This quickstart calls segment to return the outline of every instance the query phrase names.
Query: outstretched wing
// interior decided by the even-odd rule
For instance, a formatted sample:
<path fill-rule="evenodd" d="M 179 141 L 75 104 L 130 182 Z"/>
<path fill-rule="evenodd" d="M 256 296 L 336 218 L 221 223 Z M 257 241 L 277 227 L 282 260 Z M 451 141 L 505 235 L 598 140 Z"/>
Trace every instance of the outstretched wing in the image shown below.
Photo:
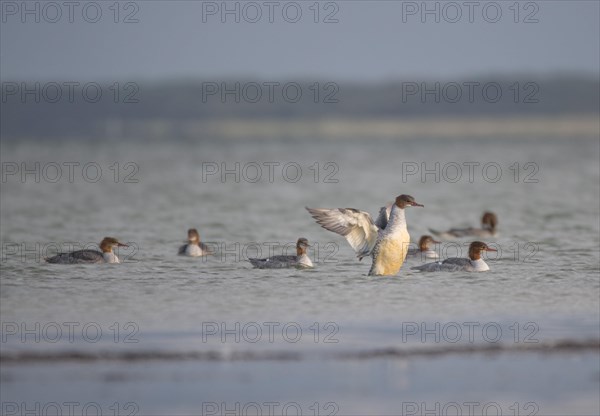
<path fill-rule="evenodd" d="M 345 208 L 329 209 L 319 208 L 315 209 L 306 207 L 307 210 L 320 226 L 328 230 L 338 234 L 344 236 L 359 258 L 361 258 L 369 254 L 377 241 L 378 229 L 374 223 L 369 213 L 351 208 Z"/>
<path fill-rule="evenodd" d="M 389 220 L 390 215 L 393 204 L 391 203 L 390 203 L 385 206 L 380 208 L 379 214 L 375 222 L 375 225 L 381 230 L 385 229 Z"/>

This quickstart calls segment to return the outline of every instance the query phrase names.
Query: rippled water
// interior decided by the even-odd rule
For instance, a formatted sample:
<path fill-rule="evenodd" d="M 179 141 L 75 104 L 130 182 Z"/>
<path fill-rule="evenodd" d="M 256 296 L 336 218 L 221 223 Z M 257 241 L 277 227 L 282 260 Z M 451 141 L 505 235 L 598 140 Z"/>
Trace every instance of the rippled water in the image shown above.
<path fill-rule="evenodd" d="M 583 355 L 590 372 L 577 388 L 596 392 L 600 372 L 596 347 L 600 323 L 599 145 L 597 138 L 566 138 L 559 140 L 532 137 L 523 139 L 447 140 L 307 140 L 192 142 L 127 142 L 2 143 L 1 239 L 2 243 L 1 321 L 28 325 L 73 322 L 98 325 L 104 332 L 100 342 L 92 343 L 75 330 L 75 341 L 47 342 L 51 335 L 42 334 L 40 343 L 20 339 L 21 329 L 3 341 L 3 353 L 96 352 L 209 353 L 200 359 L 274 359 L 259 355 L 271 351 L 283 359 L 345 359 L 342 354 L 367 354 L 388 349 L 391 355 L 408 351 L 419 356 L 426 348 L 450 348 L 459 345 L 489 347 L 495 339 L 508 348 L 549 346 L 554 342 L 591 343 L 593 354 Z M 402 193 L 411 194 L 426 207 L 407 211 L 409 231 L 414 240 L 431 228 L 477 225 L 483 210 L 493 210 L 499 216 L 499 235 L 488 241 L 502 250 L 488 259 L 491 271 L 484 273 L 415 273 L 408 268 L 422 261 L 410 259 L 396 277 L 367 277 L 370 259 L 359 262 L 343 238 L 319 228 L 303 207 L 356 207 L 376 214 L 380 206 Z M 119 252 L 123 265 L 46 265 L 40 258 L 73 241 L 81 245 L 99 242 L 105 236 L 115 236 L 133 247 Z M 313 270 L 253 270 L 245 260 L 246 256 L 266 255 L 271 244 L 277 254 L 302 235 L 312 242 Z M 190 226 L 198 229 L 203 239 L 218 248 L 218 254 L 208 259 L 186 259 L 175 255 Z M 6 172 L 26 161 L 28 169 L 40 162 L 40 183 L 29 173 L 24 179 Z M 466 239 L 436 247 L 445 255 L 466 254 Z M 239 342 L 220 339 L 222 322 L 228 328 L 247 327 Z M 98 182 L 92 166 L 84 179 L 80 168 L 90 161 L 103 169 Z M 285 326 L 303 331 L 298 343 L 279 331 Z M 439 174 L 406 175 L 408 169 L 437 169 Z M 210 174 L 214 168 L 235 170 L 236 161 L 240 163 L 239 174 Z M 129 335 L 138 343 L 112 342 L 115 330 L 121 337 Z M 268 322 L 278 323 L 273 343 L 267 338 Z M 55 170 L 51 162 L 63 165 L 62 177 L 54 184 Z M 71 182 L 64 163 L 78 162 Z M 584 410 L 598 408 L 591 392 Z M 427 327 L 442 336 L 438 341 L 433 333 L 420 340 Z M 249 342 L 257 328 L 264 332 L 257 342 Z M 474 341 L 469 339 L 467 321 L 473 324 Z M 454 336 L 457 327 L 463 331 L 455 345 Z M 254 182 L 259 166 L 263 177 Z M 469 162 L 474 176 L 469 178 Z"/>

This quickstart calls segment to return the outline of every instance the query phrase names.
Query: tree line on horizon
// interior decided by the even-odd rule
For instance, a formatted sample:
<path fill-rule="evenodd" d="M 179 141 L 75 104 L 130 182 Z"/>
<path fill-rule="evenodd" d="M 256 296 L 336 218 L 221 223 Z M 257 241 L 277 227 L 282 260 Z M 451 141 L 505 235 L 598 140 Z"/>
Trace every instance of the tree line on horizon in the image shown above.
<path fill-rule="evenodd" d="M 410 80 L 374 83 L 336 82 L 325 80 L 275 81 L 253 80 L 190 80 L 155 82 L 70 82 L 2 81 L 0 133 L 3 140 L 25 137 L 105 137 L 109 125 L 158 121 L 166 123 L 236 119 L 268 120 L 277 119 L 310 120 L 328 118 L 345 119 L 389 119 L 447 117 L 491 117 L 582 114 L 598 114 L 600 110 L 600 81 L 594 77 L 576 76 L 558 76 L 547 78 L 520 76 L 516 77 L 504 76 L 460 80 L 456 81 Z"/>

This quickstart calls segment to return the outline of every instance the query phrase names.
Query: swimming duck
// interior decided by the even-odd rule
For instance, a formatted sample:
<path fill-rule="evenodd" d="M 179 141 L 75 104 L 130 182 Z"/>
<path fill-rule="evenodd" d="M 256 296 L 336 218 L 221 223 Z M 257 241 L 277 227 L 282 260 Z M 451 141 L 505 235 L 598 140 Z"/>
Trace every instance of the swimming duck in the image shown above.
<path fill-rule="evenodd" d="M 471 227 L 467 228 L 453 228 L 444 232 L 428 229 L 431 233 L 441 238 L 448 239 L 467 237 L 475 237 L 486 238 L 493 237 L 496 233 L 496 228 L 498 221 L 496 214 L 489 212 L 484 212 L 481 220 L 482 226 L 481 228 L 475 228 Z"/>
<path fill-rule="evenodd" d="M 248 261 L 256 268 L 264 269 L 287 268 L 311 268 L 314 266 L 307 253 L 307 248 L 311 246 L 306 238 L 298 238 L 296 246 L 296 255 L 279 255 L 261 259 L 255 258 L 249 258 Z"/>
<path fill-rule="evenodd" d="M 414 248 L 409 248 L 407 256 L 416 257 L 420 256 L 422 258 L 431 259 L 435 259 L 439 258 L 438 253 L 430 247 L 433 244 L 440 244 L 440 241 L 435 240 L 429 235 L 424 235 L 419 239 L 418 247 Z"/>
<path fill-rule="evenodd" d="M 119 259 L 113 252 L 113 247 L 128 247 L 128 245 L 119 242 L 116 238 L 110 237 L 105 237 L 99 245 L 101 251 L 88 249 L 80 250 L 68 253 L 60 253 L 52 257 L 45 258 L 45 262 L 56 264 L 74 264 L 97 263 L 120 263 Z"/>
<path fill-rule="evenodd" d="M 187 244 L 182 245 L 179 249 L 178 254 L 193 257 L 197 257 L 209 255 L 213 254 L 213 253 L 208 246 L 200 241 L 200 237 L 198 231 L 195 229 L 188 229 L 188 240 Z"/>
<path fill-rule="evenodd" d="M 482 251 L 487 251 L 496 252 L 497 250 L 489 247 L 488 245 L 480 241 L 473 241 L 469 247 L 469 258 L 449 258 L 442 261 L 434 262 L 412 267 L 411 270 L 416 270 L 424 272 L 445 271 L 455 271 L 478 272 L 488 271 L 489 267 L 482 258 L 481 255 Z"/>

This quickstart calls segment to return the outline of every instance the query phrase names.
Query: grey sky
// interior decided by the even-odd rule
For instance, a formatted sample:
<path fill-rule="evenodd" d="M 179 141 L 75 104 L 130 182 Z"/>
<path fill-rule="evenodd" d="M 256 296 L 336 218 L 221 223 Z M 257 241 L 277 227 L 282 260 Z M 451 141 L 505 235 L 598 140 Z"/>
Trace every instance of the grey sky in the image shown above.
<path fill-rule="evenodd" d="M 220 13 L 208 15 L 213 6 L 221 8 L 221 2 L 186 1 L 148 1 L 122 2 L 118 19 L 121 23 L 114 23 L 113 1 L 97 2 L 103 14 L 97 23 L 87 23 L 83 17 L 84 1 L 73 7 L 73 23 L 69 23 L 69 9 L 59 0 L 62 16 L 57 23 L 52 23 L 56 10 L 42 2 L 27 2 L 31 9 L 40 7 L 40 23 L 34 23 L 35 14 L 26 15 L 26 23 L 21 22 L 21 3 L 2 0 L 1 47 L 1 79 L 76 80 L 135 80 L 185 77 L 206 78 L 248 77 L 266 79 L 318 78 L 332 80 L 381 80 L 393 78 L 422 77 L 452 78 L 489 73 L 531 72 L 544 74 L 568 71 L 598 73 L 600 58 L 599 1 L 552 1 L 520 2 L 518 20 L 515 24 L 514 1 L 473 2 L 467 7 L 465 2 L 427 2 L 427 8 L 439 8 L 440 23 L 435 22 L 436 15 L 428 14 L 425 23 L 421 22 L 420 9 L 413 14 L 415 6 L 421 8 L 422 2 L 386 1 L 341 1 L 320 3 L 319 23 L 314 23 L 314 1 L 298 1 L 302 15 L 297 23 L 288 23 L 282 14 L 285 5 L 289 21 L 295 17 L 295 6 L 280 0 L 269 6 L 262 0 L 244 8 L 246 2 L 239 2 L 241 23 L 234 23 L 235 15 L 226 15 L 227 22 L 222 24 Z M 125 16 L 133 12 L 139 23 L 122 23 Z M 256 14 L 255 4 L 261 8 L 262 17 L 255 23 L 248 23 Z M 323 23 L 325 16 L 337 10 L 333 17 L 339 23 Z M 495 19 L 497 4 L 503 13 L 496 24 L 485 21 Z M 93 21 L 96 6 L 88 6 L 87 17 Z M 456 19 L 456 4 L 460 7 L 462 15 L 455 24 L 447 21 Z M 469 22 L 469 7 L 473 10 L 473 23 Z M 523 23 L 527 16 L 539 22 Z M 273 23 L 269 22 L 269 7 L 273 12 Z M 234 8 L 237 2 L 228 2 L 228 7 Z"/>

